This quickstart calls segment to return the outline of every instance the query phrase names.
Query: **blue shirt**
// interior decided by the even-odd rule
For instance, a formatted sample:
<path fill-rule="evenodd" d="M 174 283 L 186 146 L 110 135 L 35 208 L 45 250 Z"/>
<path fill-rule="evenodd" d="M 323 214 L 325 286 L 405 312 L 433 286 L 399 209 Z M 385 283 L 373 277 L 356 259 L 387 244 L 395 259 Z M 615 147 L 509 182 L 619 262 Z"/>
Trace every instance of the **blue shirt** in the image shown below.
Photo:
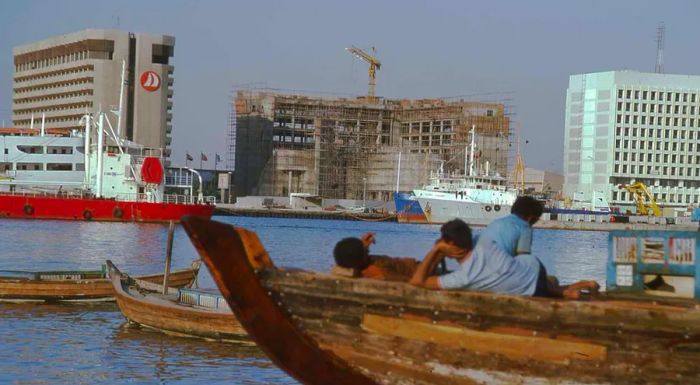
<path fill-rule="evenodd" d="M 486 243 L 495 242 L 502 249 L 512 256 L 520 254 L 530 254 L 532 241 L 532 228 L 528 222 L 514 214 L 511 214 L 493 221 L 479 234 L 478 241 Z"/>
<path fill-rule="evenodd" d="M 446 289 L 465 289 L 507 294 L 534 295 L 540 270 L 540 261 L 531 254 L 520 255 L 515 259 L 494 242 L 487 243 L 480 240 L 473 252 L 461 265 L 459 269 L 451 273 L 439 277 L 439 287 Z"/>

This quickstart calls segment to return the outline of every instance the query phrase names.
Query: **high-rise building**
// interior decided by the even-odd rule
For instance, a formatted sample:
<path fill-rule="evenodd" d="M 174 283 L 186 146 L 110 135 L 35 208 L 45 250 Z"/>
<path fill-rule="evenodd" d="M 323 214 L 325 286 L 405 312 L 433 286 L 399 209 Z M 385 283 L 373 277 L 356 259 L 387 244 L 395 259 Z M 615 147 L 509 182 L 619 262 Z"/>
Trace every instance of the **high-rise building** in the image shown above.
<path fill-rule="evenodd" d="M 173 67 L 170 62 L 174 52 L 175 37 L 170 36 L 107 30 L 93 30 L 89 29 L 19 46 L 13 49 L 14 67 L 12 114 L 13 125 L 18 128 L 30 127 L 33 117 L 35 129 L 39 124 L 44 113 L 46 128 L 58 129 L 66 134 L 73 129 L 83 129 L 79 119 L 87 112 L 115 110 L 119 108 L 122 73 L 125 73 L 125 86 L 121 102 L 123 111 L 120 127 L 116 126 L 117 118 L 111 119 L 115 131 L 119 130 L 122 136 L 146 146 L 164 149 L 169 157 L 172 125 Z"/>
<path fill-rule="evenodd" d="M 669 207 L 685 207 L 700 204 L 700 76 L 647 73 L 631 71 L 611 71 L 570 76 L 566 105 L 564 167 L 565 177 L 564 194 L 569 197 L 590 200 L 595 192 L 603 192 L 612 206 L 631 210 L 634 206 L 633 196 L 618 186 L 639 181 L 644 183 L 657 202 Z"/>
<path fill-rule="evenodd" d="M 432 171 L 437 171 L 442 166 L 443 172 L 464 174 L 470 149 L 472 126 L 475 132 L 474 171 L 479 175 L 486 173 L 507 176 L 511 120 L 503 103 L 434 99 L 383 99 L 322 97 L 253 90 L 241 90 L 236 94 L 229 141 L 235 145 L 229 155 L 235 158 L 236 190 L 237 195 L 264 195 L 285 196 L 291 193 L 307 193 L 329 198 L 388 200 L 396 189 L 404 192 L 426 184 Z"/>

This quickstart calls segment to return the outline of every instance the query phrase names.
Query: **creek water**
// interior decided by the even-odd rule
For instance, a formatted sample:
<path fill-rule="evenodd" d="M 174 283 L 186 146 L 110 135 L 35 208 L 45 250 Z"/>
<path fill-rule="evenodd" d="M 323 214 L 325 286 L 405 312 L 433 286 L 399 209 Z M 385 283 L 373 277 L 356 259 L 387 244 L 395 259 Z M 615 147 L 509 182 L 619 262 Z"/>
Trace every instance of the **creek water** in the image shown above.
<path fill-rule="evenodd" d="M 0 303 L 0 384 L 293 384 L 297 383 L 274 366 L 256 347 L 169 336 L 128 324 L 114 303 L 88 305 L 36 304 L 16 304 Z M 133 274 L 160 272 L 163 268 L 168 225 L 54 221 L 0 220 L 0 270 L 55 270 L 98 269 L 109 258 L 123 271 Z M 377 241 L 370 251 L 375 254 L 421 258 L 439 235 L 439 226 L 372 222 L 232 217 L 215 217 L 214 219 L 255 230 L 277 265 L 325 271 L 332 265 L 331 249 L 337 240 L 369 231 L 375 232 Z M 607 249 L 607 233 L 537 229 L 534 236 L 533 251 L 542 261 L 550 274 L 557 275 L 563 284 L 582 279 L 595 279 L 604 286 Z M 186 267 L 197 255 L 181 226 L 176 229 L 173 253 L 173 269 Z M 197 283 L 201 287 L 216 287 L 204 266 Z"/>

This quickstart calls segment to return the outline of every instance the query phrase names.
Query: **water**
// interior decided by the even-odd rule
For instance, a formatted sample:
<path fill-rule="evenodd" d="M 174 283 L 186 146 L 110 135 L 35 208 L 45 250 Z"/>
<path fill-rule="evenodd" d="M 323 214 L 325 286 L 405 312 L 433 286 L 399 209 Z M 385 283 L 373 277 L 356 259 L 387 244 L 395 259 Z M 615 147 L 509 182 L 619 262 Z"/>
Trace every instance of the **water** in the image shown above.
<path fill-rule="evenodd" d="M 278 369 L 255 347 L 168 336 L 128 325 L 114 304 L 86 305 L 50 305 L 0 304 L 0 384 L 279 384 L 296 384 L 294 380 Z M 0 269 L 25 270 L 96 269 L 109 258 L 122 270 L 134 274 L 162 271 L 168 226 L 145 224 L 126 224 L 44 221 L 0 220 Z M 331 266 L 331 250 L 336 241 L 349 236 L 358 236 L 367 231 L 376 232 L 377 242 L 371 249 L 371 253 L 422 258 L 437 237 L 439 226 L 388 223 L 262 218 L 220 217 L 215 219 L 255 230 L 276 264 L 325 271 Z M 541 257 L 549 272 L 557 275 L 563 284 L 580 279 L 595 279 L 603 285 L 607 247 L 607 233 L 547 230 L 535 230 L 533 252 Z M 173 269 L 187 267 L 195 256 L 195 251 L 182 228 L 177 226 L 173 253 Z M 208 272 L 201 271 L 199 281 L 200 287 L 215 287 Z"/>

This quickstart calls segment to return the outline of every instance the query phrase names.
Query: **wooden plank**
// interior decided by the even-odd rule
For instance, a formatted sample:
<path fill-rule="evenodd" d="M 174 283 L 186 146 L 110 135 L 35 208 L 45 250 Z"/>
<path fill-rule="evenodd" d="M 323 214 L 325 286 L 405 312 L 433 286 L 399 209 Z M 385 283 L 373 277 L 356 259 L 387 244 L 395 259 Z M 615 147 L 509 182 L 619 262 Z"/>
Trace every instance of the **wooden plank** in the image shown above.
<path fill-rule="evenodd" d="M 607 348 L 601 345 L 579 342 L 568 341 L 534 336 L 523 336 L 481 331 L 413 320 L 382 316 L 371 314 L 363 314 L 362 329 L 372 333 L 434 343 L 440 345 L 463 348 L 476 352 L 501 354 L 511 358 L 533 359 L 535 360 L 567 364 L 571 359 L 604 361 L 607 356 Z"/>

